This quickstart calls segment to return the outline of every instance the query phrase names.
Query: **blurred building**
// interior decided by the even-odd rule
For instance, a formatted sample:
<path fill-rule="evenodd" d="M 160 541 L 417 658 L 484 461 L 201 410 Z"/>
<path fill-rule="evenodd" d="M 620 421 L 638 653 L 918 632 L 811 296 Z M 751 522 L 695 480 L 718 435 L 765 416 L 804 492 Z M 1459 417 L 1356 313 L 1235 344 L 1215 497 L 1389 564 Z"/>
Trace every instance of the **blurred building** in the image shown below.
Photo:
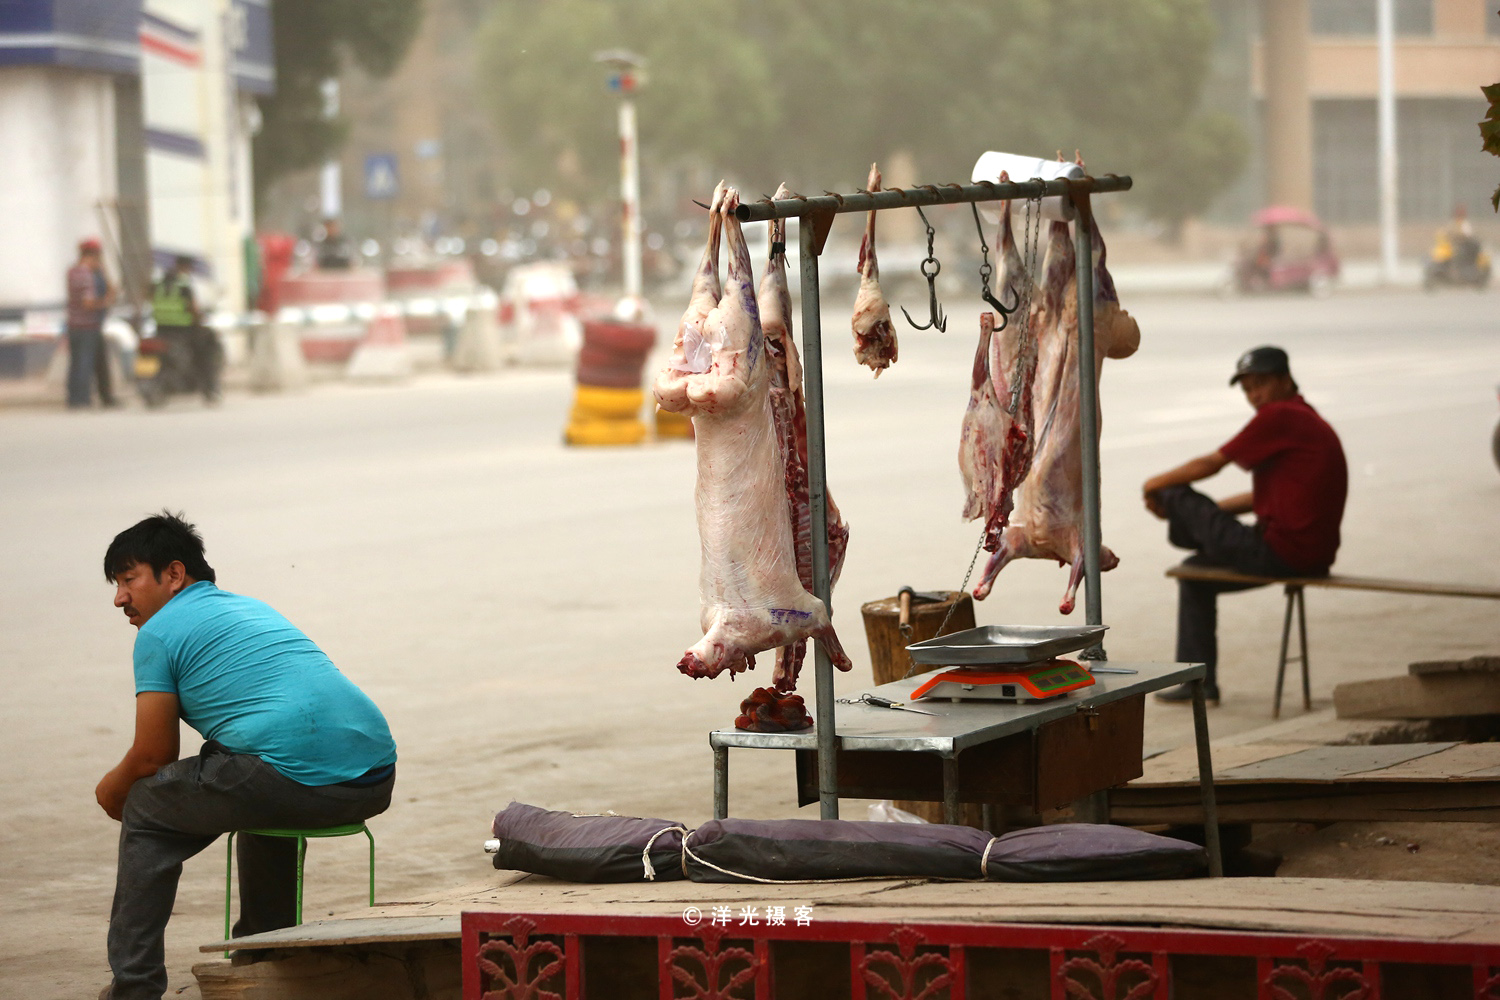
<path fill-rule="evenodd" d="M 271 92 L 274 84 L 269 0 L 2 0 L 0 16 L 0 219 L 0 322 L 58 309 L 64 299 L 63 276 L 82 237 L 102 237 L 109 265 L 130 292 L 140 294 L 153 266 L 179 254 L 193 257 L 226 308 L 240 309 L 244 300 L 244 238 L 251 232 L 249 139 L 258 119 L 253 96 Z"/>
<path fill-rule="evenodd" d="M 1257 149 L 1251 167 L 1230 199 L 1226 214 L 1240 216 L 1265 204 L 1285 204 L 1311 209 L 1329 222 L 1347 225 L 1374 224 L 1378 217 L 1376 0 L 1213 0 L 1221 32 L 1210 102 L 1240 114 Z M 1500 4 L 1493 0 L 1394 0 L 1399 196 L 1399 217 L 1405 223 L 1428 223 L 1448 216 L 1459 203 L 1473 215 L 1488 214 L 1488 198 L 1495 185 L 1496 160 L 1482 151 L 1477 125 L 1487 107 L 1478 88 L 1500 80 Z"/>
<path fill-rule="evenodd" d="M 386 79 L 375 79 L 350 65 L 340 78 L 341 105 L 352 129 L 341 154 L 342 208 L 347 232 L 383 239 L 410 234 L 471 236 L 488 228 L 482 223 L 495 201 L 496 144 L 484 109 L 476 99 L 475 62 L 478 50 L 474 42 L 489 6 L 479 0 L 426 0 L 421 28 L 398 69 Z"/>

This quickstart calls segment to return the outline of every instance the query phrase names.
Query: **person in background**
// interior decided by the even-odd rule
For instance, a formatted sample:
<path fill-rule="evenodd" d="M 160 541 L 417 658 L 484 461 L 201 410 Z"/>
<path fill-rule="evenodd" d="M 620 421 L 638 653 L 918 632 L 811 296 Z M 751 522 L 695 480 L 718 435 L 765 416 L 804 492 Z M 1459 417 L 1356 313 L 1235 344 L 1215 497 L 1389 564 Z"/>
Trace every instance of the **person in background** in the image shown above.
<path fill-rule="evenodd" d="M 106 942 L 114 981 L 100 993 L 101 1000 L 161 1000 L 169 984 L 164 961 L 164 932 L 172 912 L 183 862 L 209 847 L 223 833 L 261 828 L 319 828 L 360 823 L 388 809 L 395 778 L 396 747 L 382 712 L 305 634 L 263 602 L 218 589 L 199 533 L 179 515 L 164 511 L 120 532 L 103 557 L 104 577 L 116 587 L 114 603 L 138 630 L 134 646 L 135 727 L 131 748 L 96 787 L 96 800 L 108 816 L 121 822 L 116 886 Z M 232 933 L 237 938 L 295 924 L 297 915 L 297 848 L 294 840 L 241 833 L 237 840 L 241 915 Z M 179 718 L 206 740 L 198 754 L 179 758 Z"/>
<path fill-rule="evenodd" d="M 92 405 L 93 389 L 96 384 L 101 405 L 112 408 L 119 405 L 112 391 L 109 362 L 102 330 L 105 314 L 115 300 L 117 292 L 103 272 L 101 244 L 92 238 L 79 242 L 77 262 L 66 272 L 67 299 L 66 332 L 69 354 L 67 381 L 67 405 L 71 408 L 86 408 Z"/>
<path fill-rule="evenodd" d="M 343 233 L 340 220 L 336 218 L 326 218 L 323 224 L 323 236 L 317 241 L 316 256 L 317 267 L 321 269 L 345 270 L 353 268 L 355 262 L 355 249 L 349 237 Z"/>
<path fill-rule="evenodd" d="M 222 366 L 222 351 L 216 331 L 204 324 L 192 285 L 193 259 L 187 256 L 177 256 L 173 266 L 153 288 L 152 307 L 158 335 L 176 344 L 170 349 L 183 351 L 190 358 L 195 384 L 209 403 L 217 402 L 220 397 L 220 374 Z"/>
<path fill-rule="evenodd" d="M 1225 567 L 1247 575 L 1274 577 L 1307 577 L 1327 575 L 1340 543 L 1340 529 L 1347 493 L 1347 465 L 1337 432 L 1301 397 L 1284 350 L 1263 345 L 1240 356 L 1229 385 L 1240 384 L 1255 414 L 1243 429 L 1219 449 L 1145 481 L 1143 492 L 1147 510 L 1168 521 L 1171 544 L 1196 551 L 1185 564 Z M 1205 694 L 1208 701 L 1217 705 L 1217 593 L 1257 587 L 1253 584 L 1179 580 L 1176 660 L 1206 664 Z M 1188 485 L 1215 475 L 1232 461 L 1252 473 L 1252 491 L 1216 502 Z M 1191 700 L 1189 684 L 1155 695 L 1167 703 Z M 1243 523 L 1239 516 L 1254 511 L 1255 525 Z"/>

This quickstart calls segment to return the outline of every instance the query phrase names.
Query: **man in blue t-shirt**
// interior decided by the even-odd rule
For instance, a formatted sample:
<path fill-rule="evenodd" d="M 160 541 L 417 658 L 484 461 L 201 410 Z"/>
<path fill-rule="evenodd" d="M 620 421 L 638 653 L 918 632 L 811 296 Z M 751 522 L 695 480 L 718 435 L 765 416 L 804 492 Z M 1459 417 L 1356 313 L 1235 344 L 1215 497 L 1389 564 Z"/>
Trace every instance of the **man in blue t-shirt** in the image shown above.
<path fill-rule="evenodd" d="M 179 516 L 165 513 L 147 518 L 115 537 L 104 557 L 105 578 L 116 585 L 115 603 L 138 630 L 134 651 L 136 718 L 133 746 L 97 786 L 96 799 L 107 814 L 122 823 L 116 888 L 108 937 L 108 956 L 114 979 L 100 1000 L 160 1000 L 167 987 L 163 941 L 183 861 L 208 847 L 220 834 L 252 828 L 315 828 L 363 822 L 390 806 L 397 750 L 381 711 L 304 634 L 268 605 L 218 589 L 199 534 Z M 241 908 L 235 938 L 294 924 L 296 916 L 296 840 L 243 835 L 237 838 Z M 206 739 L 198 755 L 179 759 L 179 717 Z"/>

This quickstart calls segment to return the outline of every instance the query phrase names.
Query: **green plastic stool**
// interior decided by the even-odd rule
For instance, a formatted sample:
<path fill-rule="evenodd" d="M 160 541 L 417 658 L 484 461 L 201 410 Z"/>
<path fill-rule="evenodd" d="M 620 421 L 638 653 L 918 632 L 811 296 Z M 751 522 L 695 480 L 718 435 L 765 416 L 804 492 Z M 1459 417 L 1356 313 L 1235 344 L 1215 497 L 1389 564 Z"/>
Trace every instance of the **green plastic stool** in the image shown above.
<path fill-rule="evenodd" d="M 239 831 L 231 831 L 228 835 L 226 885 L 226 905 L 224 939 L 230 940 L 234 857 L 234 838 L 238 833 L 281 838 L 296 839 L 298 844 L 296 883 L 297 888 L 296 925 L 302 924 L 304 867 L 307 839 L 313 839 L 341 837 L 363 834 L 369 839 L 369 905 L 373 907 L 375 903 L 374 891 L 375 847 L 373 835 L 365 823 L 357 823 L 323 828 L 303 829 L 247 829 Z"/>

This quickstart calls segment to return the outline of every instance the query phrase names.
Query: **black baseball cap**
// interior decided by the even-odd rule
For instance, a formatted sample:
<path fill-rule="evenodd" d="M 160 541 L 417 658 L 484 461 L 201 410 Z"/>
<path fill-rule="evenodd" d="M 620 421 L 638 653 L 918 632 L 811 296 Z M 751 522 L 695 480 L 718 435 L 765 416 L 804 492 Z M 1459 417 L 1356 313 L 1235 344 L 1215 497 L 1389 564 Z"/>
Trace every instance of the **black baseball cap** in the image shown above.
<path fill-rule="evenodd" d="M 1248 351 L 1241 355 L 1236 362 L 1234 373 L 1229 382 L 1232 387 L 1243 377 L 1251 374 L 1290 375 L 1288 356 L 1284 350 L 1273 346 L 1261 346 Z"/>

